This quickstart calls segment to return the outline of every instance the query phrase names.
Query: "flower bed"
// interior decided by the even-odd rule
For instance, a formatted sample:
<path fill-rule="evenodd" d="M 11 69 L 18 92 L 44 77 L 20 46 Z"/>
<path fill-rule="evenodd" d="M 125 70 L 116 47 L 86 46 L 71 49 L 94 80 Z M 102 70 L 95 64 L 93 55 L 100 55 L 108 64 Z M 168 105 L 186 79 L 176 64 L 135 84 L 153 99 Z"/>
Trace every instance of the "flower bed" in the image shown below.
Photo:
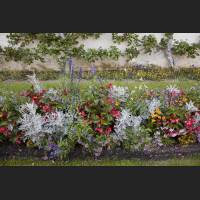
<path fill-rule="evenodd" d="M 60 87 L 56 89 L 51 88 L 44 90 L 39 83 L 35 76 L 29 76 L 32 86 L 29 91 L 25 91 L 18 96 L 6 95 L 0 98 L 0 136 L 1 146 L 7 146 L 13 144 L 20 149 L 33 149 L 29 152 L 43 152 L 43 159 L 66 159 L 75 152 L 84 153 L 91 156 L 98 157 L 107 152 L 116 152 L 120 149 L 121 152 L 125 152 L 131 155 L 136 155 L 135 152 L 149 152 L 150 156 L 156 150 L 170 148 L 183 147 L 191 145 L 196 146 L 200 141 L 200 113 L 199 109 L 200 103 L 200 91 L 199 87 L 192 88 L 184 91 L 179 89 L 175 86 L 169 86 L 162 90 L 158 89 L 152 90 L 148 89 L 144 84 L 130 91 L 127 87 L 121 87 L 95 80 L 91 86 L 84 91 L 79 90 L 80 79 L 77 83 L 73 81 L 65 83 Z"/>

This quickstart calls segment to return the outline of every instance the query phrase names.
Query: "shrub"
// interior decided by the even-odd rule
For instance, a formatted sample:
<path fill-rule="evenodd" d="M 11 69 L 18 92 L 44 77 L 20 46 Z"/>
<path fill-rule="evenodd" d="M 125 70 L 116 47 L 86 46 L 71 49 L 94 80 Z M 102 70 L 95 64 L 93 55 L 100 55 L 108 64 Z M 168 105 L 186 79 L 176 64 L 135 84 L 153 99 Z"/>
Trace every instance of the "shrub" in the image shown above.
<path fill-rule="evenodd" d="M 187 68 L 173 68 L 175 69 L 168 68 L 164 68 L 153 66 L 146 67 L 142 66 L 127 66 L 127 67 L 116 69 L 105 69 L 102 66 L 102 70 L 96 70 L 95 68 L 95 72 L 96 76 L 102 79 L 115 80 L 122 80 L 126 79 L 139 80 L 142 78 L 144 80 L 153 80 L 158 81 L 160 80 L 179 79 L 200 80 L 200 68 L 189 67 Z M 3 70 L 0 73 L 0 79 L 1 81 L 10 80 L 26 80 L 26 75 L 31 75 L 32 71 L 25 70 L 21 71 Z M 40 80 L 53 80 L 58 79 L 61 77 L 63 77 L 63 73 L 59 71 L 51 70 L 36 71 L 35 72 L 37 76 Z M 82 69 L 81 74 L 82 79 L 91 80 L 94 76 L 94 71 L 92 71 L 93 67 L 91 70 L 83 70 Z M 78 71 L 74 71 L 74 73 L 77 77 L 80 72 Z"/>
<path fill-rule="evenodd" d="M 7 70 L 4 70 L 0 71 L 0 81 L 13 80 L 27 80 L 27 75 L 32 75 L 33 73 L 32 71 L 26 70 L 21 71 Z M 35 73 L 40 80 L 53 80 L 58 79 L 61 75 L 62 74 L 58 71 L 51 70 L 39 71 L 36 70 Z"/>

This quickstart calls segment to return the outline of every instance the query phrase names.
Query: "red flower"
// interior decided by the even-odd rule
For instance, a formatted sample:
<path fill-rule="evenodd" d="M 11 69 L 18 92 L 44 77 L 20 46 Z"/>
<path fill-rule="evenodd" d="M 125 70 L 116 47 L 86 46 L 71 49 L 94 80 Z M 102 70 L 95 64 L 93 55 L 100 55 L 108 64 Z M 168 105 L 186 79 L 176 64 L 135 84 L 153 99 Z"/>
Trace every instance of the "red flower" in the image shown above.
<path fill-rule="evenodd" d="M 83 111 L 81 111 L 80 114 L 82 117 L 86 117 L 86 113 Z"/>
<path fill-rule="evenodd" d="M 106 135 L 109 135 L 111 133 L 112 129 L 111 127 L 108 127 L 105 132 Z"/>
<path fill-rule="evenodd" d="M 7 127 L 0 127 L 0 134 L 2 134 L 6 137 L 10 136 L 10 133 Z"/>
<path fill-rule="evenodd" d="M 42 106 L 43 113 L 44 112 L 51 112 L 51 107 L 49 105 L 46 105 Z"/>
<path fill-rule="evenodd" d="M 8 128 L 6 127 L 0 127 L 0 133 L 3 134 L 8 131 Z"/>
<path fill-rule="evenodd" d="M 119 118 L 121 114 L 119 110 L 117 110 L 114 108 L 113 108 L 110 113 L 113 117 L 118 118 Z"/>
<path fill-rule="evenodd" d="M 101 128 L 96 128 L 95 131 L 101 134 L 103 134 L 103 129 Z"/>
<path fill-rule="evenodd" d="M 21 143 L 21 141 L 18 137 L 17 140 L 14 142 L 18 145 L 22 144 Z"/>
<path fill-rule="evenodd" d="M 39 101 L 37 100 L 39 100 L 37 96 L 33 96 L 32 99 L 32 101 L 35 103 Z"/>
<path fill-rule="evenodd" d="M 107 88 L 111 89 L 113 87 L 112 83 L 109 83 L 107 86 Z"/>

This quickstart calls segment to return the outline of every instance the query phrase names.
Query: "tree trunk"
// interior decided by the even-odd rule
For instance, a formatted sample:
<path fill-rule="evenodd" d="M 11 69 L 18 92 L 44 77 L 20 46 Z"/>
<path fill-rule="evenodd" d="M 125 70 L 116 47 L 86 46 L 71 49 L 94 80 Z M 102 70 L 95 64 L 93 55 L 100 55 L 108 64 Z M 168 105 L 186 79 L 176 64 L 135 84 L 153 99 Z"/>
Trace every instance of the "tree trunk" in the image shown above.
<path fill-rule="evenodd" d="M 167 46 L 166 53 L 168 61 L 170 67 L 173 68 L 175 64 L 174 61 L 174 59 L 172 53 L 172 47 L 173 43 L 172 45 L 173 39 L 173 34 L 169 34 L 171 35 L 169 36 Z"/>
<path fill-rule="evenodd" d="M 65 77 L 67 74 L 67 70 L 68 60 L 67 58 L 66 61 L 64 64 L 62 72 Z"/>

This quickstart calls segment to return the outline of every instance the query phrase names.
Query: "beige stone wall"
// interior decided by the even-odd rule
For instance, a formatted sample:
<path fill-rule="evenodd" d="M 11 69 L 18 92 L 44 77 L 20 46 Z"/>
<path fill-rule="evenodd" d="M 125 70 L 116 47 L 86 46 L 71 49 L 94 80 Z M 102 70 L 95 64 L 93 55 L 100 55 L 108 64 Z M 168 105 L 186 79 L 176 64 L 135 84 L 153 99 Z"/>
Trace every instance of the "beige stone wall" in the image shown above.
<path fill-rule="evenodd" d="M 140 64 L 149 65 L 151 64 L 163 67 L 168 67 L 167 59 L 162 51 L 154 52 L 150 55 L 141 53 L 138 57 L 134 59 L 129 63 L 126 62 L 125 58 L 121 58 L 117 61 L 107 60 L 99 61 L 95 63 L 95 66 L 102 68 L 114 67 L 118 67 L 133 63 Z M 48 58 L 45 63 L 38 62 L 38 61 L 30 65 L 28 65 L 18 62 L 19 63 L 13 62 L 0 62 L 0 69 L 20 69 L 18 70 L 26 69 L 30 69 L 34 68 L 43 70 L 44 69 L 52 69 L 59 70 L 59 66 L 54 59 Z M 108 48 L 112 45 L 115 45 L 120 48 L 121 52 L 125 50 L 126 46 L 125 44 L 117 45 L 112 42 L 112 33 L 106 33 L 102 34 L 100 38 L 96 40 L 92 39 L 85 40 L 84 42 L 80 41 L 84 44 L 86 48 L 96 48 L 100 47 L 104 48 Z M 186 67 L 193 66 L 200 67 L 200 56 L 196 57 L 195 59 L 189 58 L 185 56 L 177 56 L 173 58 L 175 59 L 176 67 Z M 175 33 L 174 38 L 178 40 L 184 40 L 190 43 L 196 43 L 200 41 L 200 33 Z M 81 60 L 75 60 L 76 66 L 81 66 L 85 68 L 91 67 L 89 66 L 92 65 Z M 6 33 L 0 33 L 0 45 L 5 46 L 7 45 Z M 158 41 L 163 37 L 163 33 L 151 33 L 155 35 Z M 149 33 L 139 33 L 141 37 L 145 34 L 151 34 Z"/>

